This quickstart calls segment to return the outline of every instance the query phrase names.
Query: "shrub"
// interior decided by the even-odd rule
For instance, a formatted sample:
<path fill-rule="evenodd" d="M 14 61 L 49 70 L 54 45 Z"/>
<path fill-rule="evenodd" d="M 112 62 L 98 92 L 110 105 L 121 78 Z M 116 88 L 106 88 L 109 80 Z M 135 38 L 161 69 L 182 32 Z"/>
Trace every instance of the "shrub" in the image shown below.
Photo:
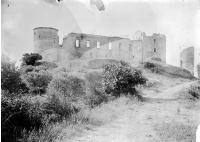
<path fill-rule="evenodd" d="M 29 65 L 27 66 L 23 66 L 22 71 L 22 73 L 26 73 L 31 72 L 34 70 L 34 66 Z"/>
<path fill-rule="evenodd" d="M 52 69 L 58 67 L 58 66 L 55 62 L 43 61 L 39 63 L 42 65 L 40 66 L 44 66 L 48 69 Z"/>
<path fill-rule="evenodd" d="M 154 64 L 150 62 L 146 62 L 144 66 L 146 68 L 151 69 L 156 67 L 155 64 Z"/>
<path fill-rule="evenodd" d="M 117 97 L 121 94 L 127 94 L 136 95 L 137 92 L 135 87 L 138 85 L 141 85 L 146 84 L 147 80 L 143 75 L 142 77 L 141 71 L 138 70 L 126 65 L 118 64 L 114 64 L 112 65 L 108 65 L 106 66 L 104 71 L 103 72 L 103 87 L 104 87 L 107 94 L 110 94 L 116 97 Z"/>
<path fill-rule="evenodd" d="M 21 77 L 20 79 L 20 75 L 21 75 L 19 71 L 15 66 L 15 61 L 13 61 L 8 57 L 3 54 L 2 53 L 1 60 L 1 89 L 10 92 L 8 93 L 13 93 L 26 92 L 27 90 L 27 89 L 24 83 L 23 84 Z"/>
<path fill-rule="evenodd" d="M 46 92 L 46 87 L 47 89 L 48 85 L 52 79 L 52 77 L 48 72 L 44 71 L 40 70 L 42 71 L 36 72 L 28 72 L 28 73 L 23 75 L 23 80 L 26 84 L 29 89 L 30 92 L 33 93 L 38 93 L 40 94 Z"/>
<path fill-rule="evenodd" d="M 22 131 L 25 129 L 28 131 L 30 131 L 34 129 L 38 129 L 43 126 L 44 118 L 44 116 L 42 112 L 40 111 L 38 103 L 32 103 L 30 100 L 30 98 L 24 97 L 23 98 L 19 97 L 11 97 L 13 98 L 7 97 L 3 92 L 1 102 L 1 123 L 2 137 L 2 141 L 9 142 L 14 142 L 18 140 L 21 136 Z"/>
<path fill-rule="evenodd" d="M 89 105 L 93 107 L 94 106 L 100 105 L 101 103 L 109 101 L 108 100 L 108 96 L 105 92 L 102 85 L 102 74 L 96 71 L 92 72 L 91 72 L 85 75 L 86 81 L 87 94 L 89 95 L 87 99 L 88 99 L 88 101 Z"/>
<path fill-rule="evenodd" d="M 78 77 L 73 75 L 69 75 L 65 73 L 60 74 L 62 75 L 55 76 L 51 82 L 50 83 L 48 87 L 48 93 L 50 96 L 55 94 L 59 94 L 64 95 L 64 96 L 72 101 L 76 101 L 77 99 L 82 98 L 85 94 L 86 91 L 85 86 L 85 81 L 82 79 Z"/>
<path fill-rule="evenodd" d="M 196 99 L 200 99 L 200 86 L 195 86 L 191 87 L 191 88 L 188 92 L 190 95 L 190 99 L 195 100 Z"/>
<path fill-rule="evenodd" d="M 41 66 L 38 66 L 34 67 L 34 71 L 37 72 L 42 71 L 46 71 L 47 69 L 47 67 L 43 66 L 39 65 Z"/>
<path fill-rule="evenodd" d="M 68 97 L 67 97 L 62 94 L 53 94 L 48 98 L 48 102 L 44 104 L 43 104 L 42 108 L 45 113 L 50 114 L 54 117 L 51 117 L 50 120 L 52 122 L 58 122 L 68 118 L 72 115 L 71 114 L 78 111 L 78 108 L 75 107 L 71 100 L 70 101 Z"/>
<path fill-rule="evenodd" d="M 25 54 L 23 54 L 22 61 L 22 65 L 30 65 L 34 66 L 39 64 L 38 61 L 41 60 L 42 60 L 42 56 L 40 54 L 36 53 L 29 53 L 31 54 L 27 53 Z"/>

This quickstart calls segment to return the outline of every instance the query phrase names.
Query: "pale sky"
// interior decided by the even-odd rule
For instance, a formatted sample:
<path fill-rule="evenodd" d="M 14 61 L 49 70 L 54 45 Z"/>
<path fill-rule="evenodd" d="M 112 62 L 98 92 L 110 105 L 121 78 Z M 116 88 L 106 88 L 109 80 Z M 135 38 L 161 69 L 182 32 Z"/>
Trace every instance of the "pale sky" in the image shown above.
<path fill-rule="evenodd" d="M 60 37 L 60 43 L 61 45 L 63 36 L 71 32 L 79 32 L 89 34 L 93 34 L 111 36 L 119 36 L 126 35 L 130 38 L 139 30 L 144 32 L 148 35 L 152 35 L 154 33 L 160 33 L 166 35 L 167 45 L 167 63 L 178 66 L 180 62 L 180 47 L 185 48 L 190 46 L 194 46 L 198 52 L 200 47 L 200 0 L 125 0 L 103 0 L 105 5 L 105 11 L 99 11 L 94 5 L 90 5 L 90 0 L 64 0 L 60 2 L 55 2 L 55 0 L 9 0 L 9 8 L 7 5 L 3 5 L 1 10 L 2 14 L 1 30 L 2 34 L 1 42 L 2 48 L 2 52 L 4 52 L 14 59 L 18 60 L 22 58 L 22 54 L 33 52 L 33 29 L 37 27 L 51 27 L 56 28 L 60 31 L 58 33 Z M 200 59 L 196 57 L 195 63 L 200 62 Z"/>

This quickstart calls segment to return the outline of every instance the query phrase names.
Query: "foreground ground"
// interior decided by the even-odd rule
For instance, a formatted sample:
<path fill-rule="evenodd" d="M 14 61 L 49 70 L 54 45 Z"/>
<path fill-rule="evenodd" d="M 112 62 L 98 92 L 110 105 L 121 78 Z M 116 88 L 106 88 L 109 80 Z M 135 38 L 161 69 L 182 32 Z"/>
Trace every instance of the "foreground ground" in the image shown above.
<path fill-rule="evenodd" d="M 187 79 L 179 78 L 168 77 L 157 74 L 152 73 L 146 70 L 144 74 L 150 81 L 149 87 L 141 88 L 141 91 L 145 100 L 143 102 L 133 101 L 126 102 L 128 103 L 121 108 L 118 104 L 119 109 L 115 118 L 111 121 L 106 124 L 99 126 L 93 127 L 87 131 L 82 132 L 79 136 L 75 137 L 71 142 L 146 142 L 179 141 L 179 136 L 172 136 L 174 132 L 171 133 L 169 127 L 173 127 L 171 129 L 184 125 L 182 129 L 184 134 L 188 135 L 189 128 L 184 126 L 194 126 L 196 129 L 200 122 L 200 102 L 191 102 L 182 98 L 182 94 L 185 94 L 184 90 L 187 90 L 191 85 L 200 83 L 197 81 L 192 81 Z M 193 136 L 189 136 L 181 141 L 185 142 L 188 141 Z"/>

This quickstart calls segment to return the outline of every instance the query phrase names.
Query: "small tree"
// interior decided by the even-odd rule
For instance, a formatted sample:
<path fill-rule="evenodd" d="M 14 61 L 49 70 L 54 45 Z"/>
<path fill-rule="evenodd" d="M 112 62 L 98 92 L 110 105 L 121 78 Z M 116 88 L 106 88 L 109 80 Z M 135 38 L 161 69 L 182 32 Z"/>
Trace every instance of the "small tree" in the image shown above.
<path fill-rule="evenodd" d="M 15 66 L 15 64 L 16 62 L 12 60 L 7 56 L 3 54 L 1 56 L 1 89 L 9 92 L 10 93 L 18 93 L 22 91 L 25 91 L 26 89 L 24 82 L 23 84 L 21 79 L 20 77 L 20 73 L 19 71 Z"/>
<path fill-rule="evenodd" d="M 120 94 L 126 94 L 137 95 L 137 91 L 135 87 L 138 85 L 141 85 L 146 84 L 147 80 L 143 75 L 142 77 L 141 71 L 138 70 L 132 67 L 127 65 L 123 65 L 122 63 L 116 63 L 118 64 L 106 65 L 104 70 L 103 73 L 103 86 L 107 94 L 110 94 L 116 97 L 120 96 Z"/>
<path fill-rule="evenodd" d="M 29 53 L 31 54 L 27 53 L 25 54 L 23 54 L 22 63 L 22 65 L 29 65 L 36 66 L 38 64 L 38 60 L 42 60 L 42 56 L 40 54 L 36 53 Z"/>

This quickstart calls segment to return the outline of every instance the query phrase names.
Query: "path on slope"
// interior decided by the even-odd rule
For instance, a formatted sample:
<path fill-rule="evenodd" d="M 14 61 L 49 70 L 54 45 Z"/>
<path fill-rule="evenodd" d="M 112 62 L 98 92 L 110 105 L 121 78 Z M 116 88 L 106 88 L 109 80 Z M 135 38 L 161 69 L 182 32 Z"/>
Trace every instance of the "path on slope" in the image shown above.
<path fill-rule="evenodd" d="M 153 128 L 153 126 L 155 123 L 163 121 L 168 122 L 173 120 L 178 119 L 178 121 L 183 121 L 189 120 L 192 116 L 197 117 L 195 112 L 189 111 L 182 109 L 180 105 L 173 95 L 177 92 L 184 88 L 188 88 L 191 84 L 197 81 L 193 81 L 191 82 L 187 82 L 167 89 L 159 93 L 152 94 L 150 93 L 145 95 L 148 101 L 138 103 L 134 103 L 130 105 L 128 109 L 120 116 L 110 123 L 96 128 L 92 131 L 87 131 L 82 137 L 78 137 L 72 140 L 72 142 L 158 142 L 159 138 Z M 177 107 L 181 108 L 181 112 L 183 114 L 177 114 Z"/>

